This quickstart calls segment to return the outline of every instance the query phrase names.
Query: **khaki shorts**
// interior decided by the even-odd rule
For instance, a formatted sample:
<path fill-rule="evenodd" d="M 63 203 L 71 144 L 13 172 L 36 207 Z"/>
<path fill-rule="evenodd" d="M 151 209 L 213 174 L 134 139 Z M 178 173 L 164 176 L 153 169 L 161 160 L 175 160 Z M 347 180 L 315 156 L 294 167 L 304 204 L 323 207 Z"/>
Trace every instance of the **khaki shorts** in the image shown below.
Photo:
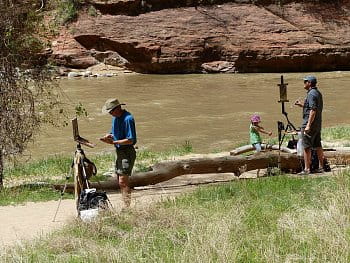
<path fill-rule="evenodd" d="M 117 148 L 116 151 L 115 171 L 116 174 L 120 175 L 124 175 L 131 176 L 132 170 L 135 162 L 136 156 L 136 152 L 133 146 L 122 148 Z"/>

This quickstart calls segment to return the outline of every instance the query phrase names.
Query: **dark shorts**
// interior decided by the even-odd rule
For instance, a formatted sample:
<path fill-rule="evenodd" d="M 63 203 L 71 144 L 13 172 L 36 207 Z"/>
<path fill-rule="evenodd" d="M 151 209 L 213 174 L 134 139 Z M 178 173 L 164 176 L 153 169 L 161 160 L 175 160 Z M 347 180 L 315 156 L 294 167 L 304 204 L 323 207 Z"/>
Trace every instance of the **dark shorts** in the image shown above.
<path fill-rule="evenodd" d="M 304 148 L 317 148 L 322 147 L 321 140 L 321 132 L 319 131 L 310 131 L 309 133 L 305 133 L 303 130 L 302 143 Z"/>
<path fill-rule="evenodd" d="M 131 176 L 132 170 L 135 162 L 136 156 L 136 152 L 133 146 L 129 146 L 131 147 L 120 148 L 122 149 L 116 149 L 116 156 L 115 169 L 115 173 L 119 175 L 124 175 Z"/>

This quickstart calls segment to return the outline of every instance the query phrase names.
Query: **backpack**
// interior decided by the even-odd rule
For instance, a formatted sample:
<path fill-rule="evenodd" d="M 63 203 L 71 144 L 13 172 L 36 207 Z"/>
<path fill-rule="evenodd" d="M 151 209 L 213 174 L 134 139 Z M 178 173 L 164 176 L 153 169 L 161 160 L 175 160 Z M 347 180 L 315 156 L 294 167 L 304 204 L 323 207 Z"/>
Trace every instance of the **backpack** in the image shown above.
<path fill-rule="evenodd" d="M 78 207 L 78 211 L 86 210 L 91 209 L 107 209 L 108 207 L 108 198 L 106 194 L 106 192 L 97 191 L 95 190 L 97 189 L 94 188 L 90 189 L 83 189 L 80 195 Z"/>
<path fill-rule="evenodd" d="M 297 149 L 297 146 L 298 140 L 292 139 L 288 141 L 287 148 L 292 149 Z"/>
<path fill-rule="evenodd" d="M 85 173 L 86 173 L 86 178 L 88 181 L 91 177 L 96 175 L 97 173 L 97 168 L 95 164 L 84 155 L 83 161 Z M 71 165 L 71 168 L 75 167 L 74 166 L 74 160 Z"/>
<path fill-rule="evenodd" d="M 95 164 L 85 156 L 84 157 L 83 162 L 86 174 L 87 179 L 88 181 L 91 177 L 96 175 L 97 173 L 97 168 Z"/>

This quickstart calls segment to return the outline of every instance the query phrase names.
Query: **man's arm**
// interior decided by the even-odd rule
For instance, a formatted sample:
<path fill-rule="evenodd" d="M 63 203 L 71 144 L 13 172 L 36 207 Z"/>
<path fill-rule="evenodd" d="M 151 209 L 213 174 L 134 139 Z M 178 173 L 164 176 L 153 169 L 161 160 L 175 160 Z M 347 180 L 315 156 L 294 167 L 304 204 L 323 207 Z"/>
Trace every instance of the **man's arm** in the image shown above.
<path fill-rule="evenodd" d="M 118 145 L 132 145 L 136 143 L 136 132 L 134 119 L 131 117 L 130 117 L 125 120 L 125 130 L 126 138 L 118 140 L 113 141 L 113 144 Z"/>
<path fill-rule="evenodd" d="M 129 139 L 123 139 L 119 140 L 113 141 L 113 144 L 118 145 L 131 145 L 133 144 L 133 140 Z"/>
<path fill-rule="evenodd" d="M 106 134 L 105 136 L 98 138 L 103 142 L 109 144 L 113 144 L 113 135 L 111 134 Z"/>
<path fill-rule="evenodd" d="M 315 90 L 311 90 L 308 95 L 308 99 L 309 105 L 311 109 L 310 110 L 309 118 L 304 131 L 306 132 L 310 131 L 311 127 L 316 115 L 316 113 L 318 109 L 318 100 L 316 95 L 314 91 Z"/>
<path fill-rule="evenodd" d="M 315 118 L 316 114 L 316 109 L 311 109 L 310 112 L 307 125 L 306 126 L 304 131 L 306 132 L 310 131 L 311 127 L 312 124 Z"/>
<path fill-rule="evenodd" d="M 304 102 L 300 99 L 298 99 L 294 102 L 294 106 L 295 105 L 302 107 L 304 106 Z"/>

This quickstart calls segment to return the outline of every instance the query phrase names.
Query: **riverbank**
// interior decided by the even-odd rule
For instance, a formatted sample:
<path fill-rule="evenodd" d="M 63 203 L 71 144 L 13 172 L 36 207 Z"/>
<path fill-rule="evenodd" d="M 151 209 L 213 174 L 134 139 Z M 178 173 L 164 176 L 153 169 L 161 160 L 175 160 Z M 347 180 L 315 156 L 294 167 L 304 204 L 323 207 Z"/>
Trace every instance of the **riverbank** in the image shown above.
<path fill-rule="evenodd" d="M 30 162 L 18 163 L 12 166 L 9 163 L 4 172 L 4 184 L 5 188 L 0 192 L 0 206 L 16 205 L 28 202 L 36 202 L 53 200 L 57 200 L 58 194 L 51 186 L 55 184 L 73 183 L 73 178 L 70 169 L 72 161 L 72 156 L 61 156 L 57 155 L 52 157 L 48 157 L 38 160 L 34 160 Z M 213 158 L 226 156 L 230 155 L 229 151 L 225 152 L 200 154 L 194 153 L 192 145 L 187 141 L 185 144 L 176 146 L 165 151 L 158 152 L 145 149 L 137 151 L 137 156 L 134 171 L 135 173 L 148 171 L 151 166 L 162 161 L 187 159 L 194 158 Z M 334 126 L 336 127 L 323 128 L 322 132 L 324 139 L 323 144 L 327 147 L 335 148 L 340 146 L 344 148 L 338 148 L 339 151 L 348 151 L 350 144 L 350 126 Z M 114 158 L 113 153 L 88 154 L 88 158 L 94 162 L 97 168 L 97 175 L 91 178 L 91 182 L 97 182 L 111 179 L 113 175 Z M 67 193 L 63 198 L 73 198 L 73 195 Z"/>

